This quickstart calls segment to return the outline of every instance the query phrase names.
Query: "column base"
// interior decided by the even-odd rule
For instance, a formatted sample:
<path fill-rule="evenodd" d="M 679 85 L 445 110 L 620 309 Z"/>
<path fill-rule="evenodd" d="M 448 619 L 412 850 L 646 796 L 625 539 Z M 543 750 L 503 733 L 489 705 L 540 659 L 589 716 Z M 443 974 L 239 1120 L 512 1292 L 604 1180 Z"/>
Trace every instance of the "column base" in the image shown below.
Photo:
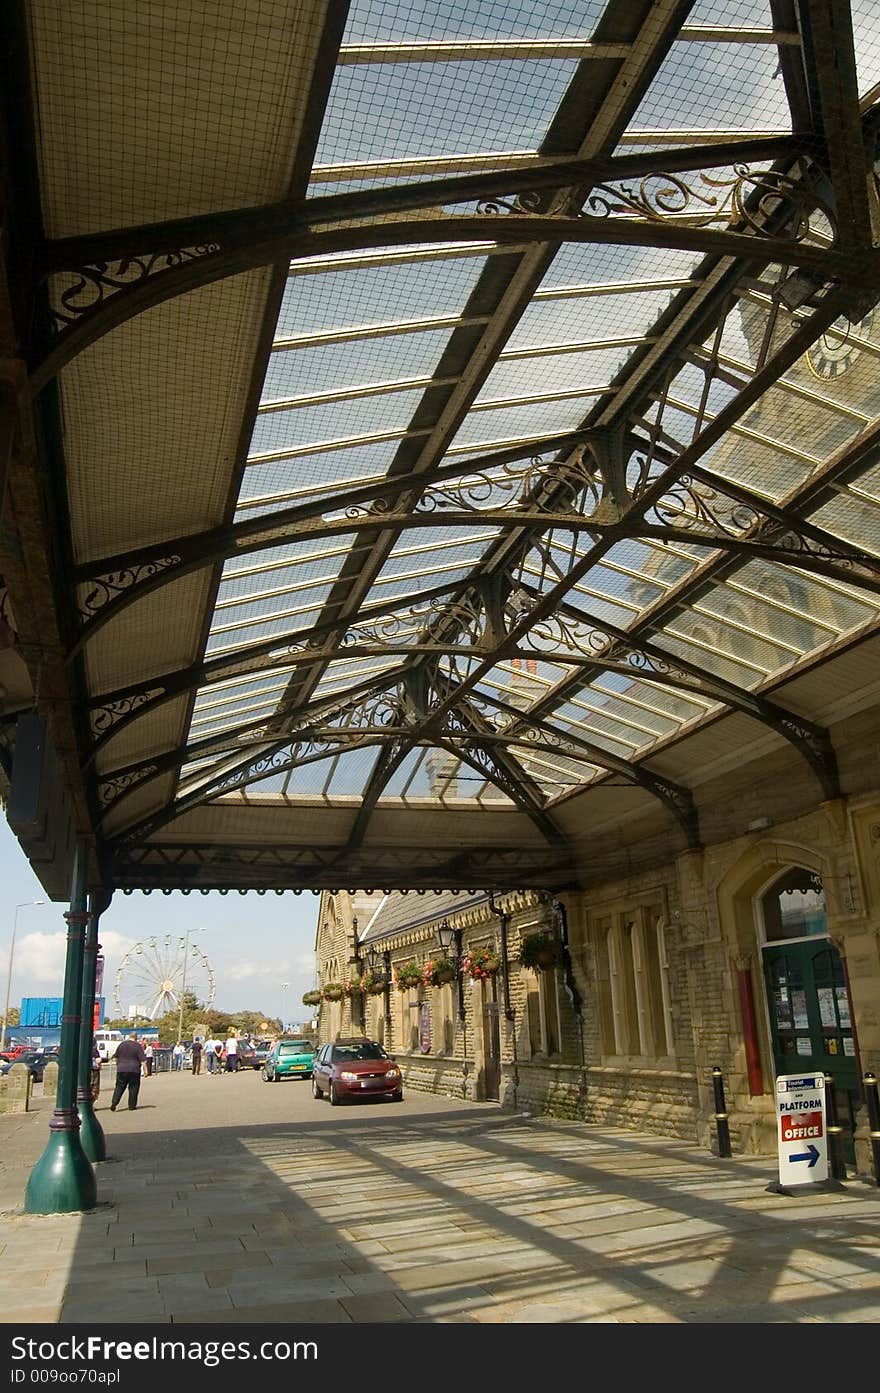
<path fill-rule="evenodd" d="M 47 1214 L 78 1212 L 94 1208 L 97 1202 L 97 1186 L 93 1168 L 81 1144 L 79 1119 L 75 1109 L 58 1109 L 50 1123 L 50 1136 L 44 1151 L 31 1172 L 25 1192 L 24 1209 L 26 1213 Z"/>
<path fill-rule="evenodd" d="M 94 1111 L 93 1101 L 90 1095 L 83 1097 L 79 1097 L 77 1106 L 80 1123 L 79 1137 L 82 1148 L 88 1160 L 93 1163 L 102 1162 L 106 1159 L 106 1141 L 103 1129 Z"/>

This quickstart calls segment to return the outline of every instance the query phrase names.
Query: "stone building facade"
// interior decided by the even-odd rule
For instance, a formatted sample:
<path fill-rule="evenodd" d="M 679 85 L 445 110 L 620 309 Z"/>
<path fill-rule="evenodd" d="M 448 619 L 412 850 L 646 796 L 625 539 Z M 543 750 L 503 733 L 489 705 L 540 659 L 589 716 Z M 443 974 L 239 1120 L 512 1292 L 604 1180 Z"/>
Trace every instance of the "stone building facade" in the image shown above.
<path fill-rule="evenodd" d="M 382 1041 L 402 1064 L 407 1087 L 474 1100 L 497 1099 L 507 1108 L 642 1130 L 714 1147 L 712 1068 L 722 1068 L 735 1152 L 775 1156 L 775 1075 L 822 1068 L 832 1077 L 845 1128 L 850 1171 L 870 1172 L 868 1120 L 860 1083 L 865 1071 L 880 1072 L 880 795 L 866 789 L 847 799 L 816 803 L 798 816 L 663 857 L 662 843 L 652 842 L 653 860 L 554 899 L 525 892 L 506 893 L 322 895 L 317 940 L 318 980 L 355 982 L 369 960 L 391 972 L 387 988 L 372 996 L 356 992 L 320 1006 L 319 1038 L 362 1032 Z M 494 977 L 399 990 L 394 979 L 404 963 L 426 964 L 437 955 L 436 932 L 440 924 L 455 930 L 461 951 L 489 945 L 502 962 Z M 522 943 L 531 933 L 556 934 L 562 950 L 559 966 L 537 971 L 518 962 Z M 735 820 L 736 780 L 726 778 L 716 825 Z M 770 822 L 768 797 L 757 782 L 754 823 Z M 856 718 L 851 735 L 863 749 L 868 729 Z M 847 767 L 846 741 L 840 740 L 842 773 Z"/>

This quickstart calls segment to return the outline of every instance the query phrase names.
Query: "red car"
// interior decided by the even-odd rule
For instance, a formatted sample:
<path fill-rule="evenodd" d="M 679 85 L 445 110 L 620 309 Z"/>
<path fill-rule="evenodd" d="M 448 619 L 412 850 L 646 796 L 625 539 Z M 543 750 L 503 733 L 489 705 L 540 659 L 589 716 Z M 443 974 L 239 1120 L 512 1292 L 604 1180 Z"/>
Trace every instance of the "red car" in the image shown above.
<path fill-rule="evenodd" d="M 312 1079 L 312 1095 L 318 1100 L 326 1093 L 332 1106 L 352 1098 L 383 1097 L 399 1103 L 403 1100 L 403 1086 L 401 1072 L 393 1057 L 389 1057 L 378 1043 L 362 1037 L 348 1039 L 339 1039 L 322 1047 L 314 1059 Z"/>

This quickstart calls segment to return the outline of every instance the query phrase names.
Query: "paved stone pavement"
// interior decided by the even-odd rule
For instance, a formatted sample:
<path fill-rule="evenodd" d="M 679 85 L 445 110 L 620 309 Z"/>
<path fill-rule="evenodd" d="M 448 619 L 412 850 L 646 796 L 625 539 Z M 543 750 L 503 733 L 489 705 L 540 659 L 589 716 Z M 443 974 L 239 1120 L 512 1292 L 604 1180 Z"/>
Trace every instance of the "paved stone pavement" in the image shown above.
<path fill-rule="evenodd" d="M 143 1083 L 139 1110 L 109 1114 L 106 1083 L 98 1110 L 108 1138 L 108 1161 L 98 1167 L 99 1207 L 83 1216 L 27 1216 L 20 1210 L 27 1174 L 46 1141 L 50 1100 L 36 1099 L 27 1117 L 0 1117 L 0 1320 L 9 1323 L 366 1322 L 873 1322 L 880 1319 L 880 1192 L 863 1180 L 850 1180 L 843 1193 L 780 1197 L 765 1190 L 776 1173 L 770 1158 L 721 1161 L 678 1142 L 568 1122 L 506 1114 L 496 1108 L 410 1092 L 402 1106 L 375 1102 L 333 1109 L 312 1099 L 305 1081 L 268 1085 L 249 1073 L 233 1076 L 161 1075 Z"/>

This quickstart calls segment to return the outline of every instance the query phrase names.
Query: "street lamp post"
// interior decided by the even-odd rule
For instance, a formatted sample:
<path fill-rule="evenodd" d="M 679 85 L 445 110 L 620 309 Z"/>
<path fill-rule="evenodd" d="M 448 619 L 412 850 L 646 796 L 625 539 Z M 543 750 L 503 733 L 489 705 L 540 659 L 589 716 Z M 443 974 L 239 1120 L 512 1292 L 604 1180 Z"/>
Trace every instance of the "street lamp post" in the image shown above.
<path fill-rule="evenodd" d="M 44 906 L 47 901 L 41 900 L 30 902 L 25 902 L 15 906 L 14 923 L 10 946 L 7 975 L 4 1011 L 2 1025 L 0 1032 L 0 1053 L 5 1049 L 13 966 L 15 944 L 16 938 L 18 914 L 21 908 Z"/>
<path fill-rule="evenodd" d="M 280 984 L 281 992 L 281 1001 L 282 1005 L 281 1020 L 281 1033 L 284 1034 L 286 1026 L 286 993 L 290 986 L 290 982 L 283 982 Z"/>
<path fill-rule="evenodd" d="M 195 932 L 206 932 L 205 926 L 201 926 L 196 930 L 190 928 L 186 930 L 183 963 L 182 981 L 179 1008 L 177 1043 L 182 1043 L 182 1025 L 186 986 L 186 977 L 187 965 L 190 943 L 190 933 Z"/>

